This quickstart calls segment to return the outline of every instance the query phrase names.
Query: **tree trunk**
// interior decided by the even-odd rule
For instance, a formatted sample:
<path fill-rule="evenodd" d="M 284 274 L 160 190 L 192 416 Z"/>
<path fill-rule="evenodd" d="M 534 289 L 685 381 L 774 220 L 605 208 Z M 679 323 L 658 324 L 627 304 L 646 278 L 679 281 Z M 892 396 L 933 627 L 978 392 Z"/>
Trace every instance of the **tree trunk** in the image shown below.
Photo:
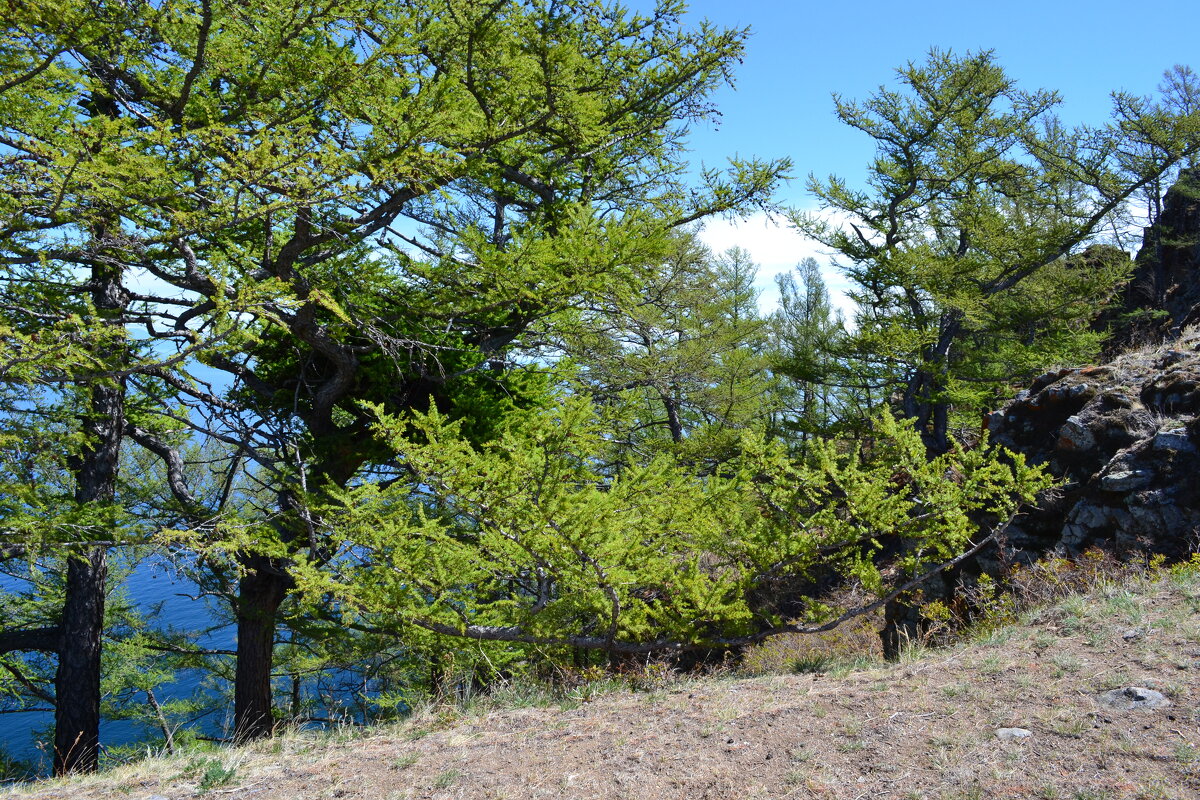
<path fill-rule="evenodd" d="M 245 575 L 239 582 L 236 606 L 237 628 L 236 662 L 234 684 L 234 740 L 240 742 L 269 737 L 274 733 L 272 670 L 278 609 L 295 581 L 289 574 L 287 559 L 245 553 L 240 559 Z M 279 503 L 284 518 L 281 522 L 280 537 L 291 553 L 302 547 L 309 546 L 309 558 L 319 560 L 319 549 L 309 531 L 307 512 L 298 497 L 288 488 L 280 492 Z M 310 471 L 309 480 L 313 485 L 322 485 L 326 480 L 340 487 L 345 485 L 361 463 L 358 457 L 345 458 L 333 458 Z M 309 421 L 310 430 L 318 427 Z"/>
<path fill-rule="evenodd" d="M 55 775 L 94 771 L 98 765 L 99 747 L 101 652 L 107 567 L 106 548 L 90 546 L 84 553 L 70 556 L 67 566 L 66 597 L 63 612 L 61 641 L 55 680 L 55 724 L 53 769 Z"/>
<path fill-rule="evenodd" d="M 272 736 L 274 728 L 272 677 L 274 643 L 277 613 L 290 585 L 290 580 L 282 568 L 271 559 L 263 556 L 254 556 L 245 560 L 246 574 L 240 581 L 237 605 L 237 636 L 234 699 L 234 739 L 239 742 Z"/>
<path fill-rule="evenodd" d="M 672 442 L 679 445 L 683 440 L 683 426 L 680 418 L 679 409 L 679 405 L 673 394 L 669 395 L 665 392 L 660 393 L 667 415 L 667 420 Z"/>
<path fill-rule="evenodd" d="M 914 373 L 905 388 L 901 403 L 901 410 L 904 418 L 913 419 L 930 455 L 938 455 L 949 451 L 948 414 L 949 404 L 944 395 L 947 386 L 951 349 L 962 330 L 963 314 L 956 310 L 944 313 L 940 323 L 940 333 L 937 343 L 923 354 L 923 363 Z"/>
<path fill-rule="evenodd" d="M 55 685 L 54 774 L 94 771 L 98 767 L 99 741 L 101 656 L 108 554 L 103 546 L 90 546 L 68 556 L 65 592 Z M 75 502 L 82 508 L 92 508 L 103 518 L 104 508 L 115 502 L 120 450 L 125 426 L 125 379 L 95 378 L 89 389 L 88 406 L 80 423 L 85 443 L 71 464 L 76 483 Z M 92 269 L 92 300 L 100 319 L 115 323 L 128 305 L 128 295 L 122 287 L 122 269 L 114 260 L 96 263 Z M 125 355 L 120 345 L 99 354 L 104 362 L 119 368 Z M 88 535 L 109 539 L 113 533 L 106 524 L 98 523 Z M 95 235 L 98 242 L 105 241 L 102 230 Z"/>

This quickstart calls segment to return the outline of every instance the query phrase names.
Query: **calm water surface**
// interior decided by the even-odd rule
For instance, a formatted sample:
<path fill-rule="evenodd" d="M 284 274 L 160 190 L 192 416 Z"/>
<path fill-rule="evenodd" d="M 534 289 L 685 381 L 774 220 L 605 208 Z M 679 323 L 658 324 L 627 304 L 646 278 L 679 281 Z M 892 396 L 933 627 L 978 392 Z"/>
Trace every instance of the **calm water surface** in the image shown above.
<path fill-rule="evenodd" d="M 208 601 L 195 598 L 196 586 L 177 575 L 173 567 L 161 557 L 144 560 L 131 573 L 125 583 L 125 591 L 148 616 L 149 623 L 155 628 L 188 631 L 202 631 L 215 625 L 216 616 Z M 0 714 L 0 747 L 9 757 L 48 768 L 50 755 L 44 743 L 49 739 L 53 716 L 49 711 L 10 714 Z M 132 744 L 147 738 L 144 725 L 130 721 L 102 721 L 100 733 L 103 746 L 118 746 Z M 192 696 L 204 676 L 201 671 L 189 671 L 178 676 L 179 680 L 154 690 L 159 702 Z M 234 627 L 230 625 L 208 633 L 198 644 L 207 648 L 230 649 L 235 645 Z M 224 720 L 209 720 L 202 728 L 208 733 L 218 733 Z M 10 579 L 0 577 L 0 588 L 12 589 L 16 584 Z"/>

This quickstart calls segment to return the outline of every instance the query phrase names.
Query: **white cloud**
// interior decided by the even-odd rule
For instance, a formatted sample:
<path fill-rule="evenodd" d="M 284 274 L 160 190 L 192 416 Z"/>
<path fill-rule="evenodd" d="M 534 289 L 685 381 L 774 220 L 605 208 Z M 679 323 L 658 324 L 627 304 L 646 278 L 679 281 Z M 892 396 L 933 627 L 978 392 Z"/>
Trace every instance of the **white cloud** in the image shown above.
<path fill-rule="evenodd" d="M 853 305 L 845 293 L 849 286 L 847 280 L 831 266 L 832 256 L 823 246 L 802 234 L 784 220 L 760 212 L 739 220 L 718 219 L 707 222 L 698 237 L 715 253 L 722 253 L 734 247 L 739 247 L 748 252 L 759 268 L 755 287 L 760 291 L 759 306 L 767 314 L 779 306 L 779 294 L 775 277 L 791 270 L 806 257 L 814 257 L 820 265 L 835 306 L 841 309 L 846 319 L 852 319 Z"/>

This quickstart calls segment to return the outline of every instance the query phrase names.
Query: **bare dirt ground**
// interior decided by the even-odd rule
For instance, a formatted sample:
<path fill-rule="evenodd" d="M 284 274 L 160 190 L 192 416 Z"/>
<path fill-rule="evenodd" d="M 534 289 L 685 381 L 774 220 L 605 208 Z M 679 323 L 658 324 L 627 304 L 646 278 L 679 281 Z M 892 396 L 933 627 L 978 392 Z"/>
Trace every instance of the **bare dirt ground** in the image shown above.
<path fill-rule="evenodd" d="M 652 691 L 608 693 L 585 702 L 582 695 L 553 706 L 468 711 L 432 710 L 399 725 L 356 736 L 295 736 L 239 750 L 148 760 L 88 779 L 38 784 L 13 792 L 12 797 L 85 799 L 119 797 L 154 800 L 197 797 L 266 800 L 367 797 L 373 800 L 480 798 L 823 798 L 834 800 L 1032 798 L 1080 800 L 1200 798 L 1200 578 L 1195 572 L 1100 588 L 1029 615 L 1021 623 L 951 649 L 916 651 L 902 661 L 845 674 L 794 674 L 751 678 L 668 681 Z M 1116 710 L 1099 703 L 1099 692 L 1131 686 L 1158 689 L 1172 704 L 1154 711 Z M 995 731 L 1011 726 L 1030 732 L 1026 738 L 1003 741 Z"/>

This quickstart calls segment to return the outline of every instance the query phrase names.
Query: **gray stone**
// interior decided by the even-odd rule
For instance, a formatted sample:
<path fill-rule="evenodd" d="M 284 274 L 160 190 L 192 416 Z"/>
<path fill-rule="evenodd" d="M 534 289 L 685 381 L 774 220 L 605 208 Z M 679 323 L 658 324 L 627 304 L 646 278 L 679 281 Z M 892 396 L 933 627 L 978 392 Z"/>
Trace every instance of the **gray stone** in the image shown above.
<path fill-rule="evenodd" d="M 1089 450 L 1095 446 L 1096 442 L 1095 437 L 1085 423 L 1077 416 L 1070 416 L 1059 430 L 1059 447 L 1076 450 Z"/>
<path fill-rule="evenodd" d="M 1169 706 L 1171 702 L 1162 694 L 1154 690 L 1142 687 L 1128 687 L 1101 693 L 1097 698 L 1101 704 L 1118 710 L 1150 711 Z"/>
<path fill-rule="evenodd" d="M 1122 492 L 1140 488 L 1150 483 L 1154 478 L 1154 473 L 1149 470 L 1139 469 L 1137 470 L 1123 470 L 1111 473 L 1102 477 L 1100 481 L 1101 488 L 1107 491 Z"/>
<path fill-rule="evenodd" d="M 1138 493 L 1129 500 L 1132 500 L 1131 506 L 1135 504 L 1150 507 L 1160 507 L 1174 504 L 1174 496 L 1176 492 L 1172 489 L 1158 488 L 1160 489 L 1151 489 Z"/>
<path fill-rule="evenodd" d="M 1111 508 L 1109 512 L 1109 517 L 1108 524 L 1118 530 L 1128 529 L 1134 524 L 1134 518 L 1130 512 L 1119 508 Z"/>
<path fill-rule="evenodd" d="M 1082 502 L 1076 506 L 1070 521 L 1085 528 L 1099 528 L 1105 526 L 1109 520 L 1109 515 L 1107 509 L 1086 502 Z"/>
<path fill-rule="evenodd" d="M 1164 367 L 1176 364 L 1189 358 L 1189 353 L 1174 349 L 1169 349 L 1161 356 L 1160 365 Z"/>
<path fill-rule="evenodd" d="M 1144 499 L 1140 505 L 1129 504 L 1129 515 L 1142 535 L 1160 539 L 1168 535 L 1180 535 L 1185 536 L 1198 529 L 1196 510 L 1183 510 L 1173 503 L 1171 497 L 1163 497 L 1155 504 L 1148 504 Z"/>
<path fill-rule="evenodd" d="M 1059 401 L 1081 397 L 1091 397 L 1095 395 L 1095 390 L 1088 382 L 1078 383 L 1056 383 L 1044 390 L 1042 394 L 1046 399 L 1053 401 Z"/>
<path fill-rule="evenodd" d="M 1186 429 L 1181 428 L 1157 433 L 1153 441 L 1153 449 L 1159 451 L 1169 451 L 1191 453 L 1197 452 L 1195 445 L 1191 442 Z"/>
<path fill-rule="evenodd" d="M 996 737 L 1004 741 L 1010 741 L 1028 738 L 1032 736 L 1032 732 L 1026 729 L 1013 727 L 999 728 L 995 732 Z"/>
<path fill-rule="evenodd" d="M 1082 543 L 1087 537 L 1087 530 L 1081 526 L 1073 524 L 1068 524 L 1063 527 L 1061 535 L 1061 541 L 1064 546 L 1070 548 L 1076 547 Z"/>
<path fill-rule="evenodd" d="M 1163 526 L 1163 521 L 1160 508 L 1152 506 L 1131 505 L 1129 511 L 1134 520 L 1139 524 L 1142 530 L 1150 531 Z"/>
<path fill-rule="evenodd" d="M 1161 553 L 1172 558 L 1186 558 L 1200 526 L 1200 494 L 1192 485 L 1200 473 L 1200 335 L 1199 329 L 1183 333 L 1156 352 L 1150 349 L 1120 356 L 1107 366 L 1052 372 L 1038 379 L 1029 395 L 1012 401 L 987 418 L 991 440 L 1025 455 L 1028 464 L 1043 464 L 1063 483 L 1040 494 L 1036 506 L 1022 516 L 1020 537 L 1009 539 L 1008 546 L 1034 556 L 1051 552 L 1075 554 L 1091 546 Z M 1200 316 L 1200 278 L 1191 290 L 1197 301 L 1195 311 Z M 1165 370 L 1158 367 L 1160 355 L 1175 362 Z M 1200 226 L 1200 205 L 1193 205 L 1197 213 L 1195 221 Z"/>

